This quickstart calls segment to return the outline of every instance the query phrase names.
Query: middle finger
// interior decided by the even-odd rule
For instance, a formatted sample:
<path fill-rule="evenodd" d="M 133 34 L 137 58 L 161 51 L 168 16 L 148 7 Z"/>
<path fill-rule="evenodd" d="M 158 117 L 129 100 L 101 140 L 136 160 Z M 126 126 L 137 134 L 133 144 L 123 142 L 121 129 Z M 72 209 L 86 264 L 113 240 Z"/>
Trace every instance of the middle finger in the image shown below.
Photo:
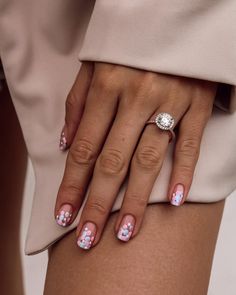
<path fill-rule="evenodd" d="M 126 103 L 133 100 L 126 97 L 122 99 L 118 109 L 117 115 L 106 141 L 102 151 L 98 158 L 96 163 L 88 197 L 83 210 L 77 230 L 78 240 L 78 246 L 85 249 L 89 249 L 93 245 L 97 243 L 102 232 L 105 222 L 113 204 L 116 196 L 127 172 L 130 160 L 144 125 L 153 112 L 153 107 L 150 103 L 144 112 L 143 104 L 137 103 L 129 104 L 129 108 Z"/>

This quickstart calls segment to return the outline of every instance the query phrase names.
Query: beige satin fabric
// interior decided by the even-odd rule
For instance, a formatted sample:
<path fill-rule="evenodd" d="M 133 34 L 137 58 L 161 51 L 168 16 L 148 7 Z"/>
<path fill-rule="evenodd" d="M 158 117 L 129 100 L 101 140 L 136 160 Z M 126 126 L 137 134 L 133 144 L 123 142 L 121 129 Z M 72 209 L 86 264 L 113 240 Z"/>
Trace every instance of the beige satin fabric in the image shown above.
<path fill-rule="evenodd" d="M 236 7 L 236 2 L 229 0 L 168 1 L 160 0 L 150 1 L 98 0 L 94 9 L 94 1 L 73 0 L 69 1 L 59 0 L 0 0 L 0 54 L 13 100 L 23 131 L 29 154 L 33 164 L 36 178 L 36 184 L 32 212 L 25 249 L 26 254 L 33 254 L 43 250 L 76 226 L 80 217 L 81 209 L 76 220 L 70 227 L 65 229 L 57 226 L 54 220 L 53 210 L 58 189 L 65 165 L 66 154 L 58 150 L 59 136 L 64 122 L 64 107 L 66 96 L 79 69 L 78 54 L 80 60 L 96 60 L 121 64 L 159 72 L 205 79 L 220 82 L 215 103 L 222 109 L 216 107 L 204 133 L 200 157 L 196 169 L 192 186 L 188 198 L 188 202 L 213 202 L 225 198 L 236 189 L 236 114 L 235 110 L 236 102 L 235 87 L 236 83 L 235 34 L 235 21 L 233 17 Z M 169 146 L 168 154 L 160 174 L 155 183 L 149 202 L 154 203 L 167 201 L 166 193 L 171 169 L 174 141 Z M 119 210 L 126 186 L 126 181 L 120 191 L 112 211 Z"/>

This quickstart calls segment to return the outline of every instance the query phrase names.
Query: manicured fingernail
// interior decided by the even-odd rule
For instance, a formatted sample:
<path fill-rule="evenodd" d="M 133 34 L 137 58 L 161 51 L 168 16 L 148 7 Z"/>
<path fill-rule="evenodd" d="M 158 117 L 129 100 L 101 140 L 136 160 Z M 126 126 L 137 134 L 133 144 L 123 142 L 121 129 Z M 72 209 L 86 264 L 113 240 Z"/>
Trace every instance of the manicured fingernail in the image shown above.
<path fill-rule="evenodd" d="M 88 223 L 85 223 L 78 238 L 77 243 L 77 244 L 80 248 L 88 250 L 89 249 L 92 247 L 96 234 L 96 226 L 95 224 L 91 222 L 86 222 Z"/>
<path fill-rule="evenodd" d="M 174 192 L 171 199 L 171 204 L 175 206 L 180 206 L 183 198 L 184 196 L 184 186 L 181 184 L 177 184 L 175 188 Z"/>
<path fill-rule="evenodd" d="M 64 204 L 60 209 L 57 216 L 56 215 L 56 220 L 57 224 L 64 227 L 68 225 L 70 223 L 73 211 L 73 207 L 69 204 Z"/>
<path fill-rule="evenodd" d="M 127 242 L 131 238 L 134 228 L 135 222 L 135 218 L 131 215 L 125 215 L 122 220 L 120 224 L 120 227 L 117 236 L 117 238 L 123 241 Z"/>
<path fill-rule="evenodd" d="M 65 129 L 64 127 L 61 133 L 59 147 L 59 149 L 63 151 L 66 150 L 67 146 L 67 142 Z"/>

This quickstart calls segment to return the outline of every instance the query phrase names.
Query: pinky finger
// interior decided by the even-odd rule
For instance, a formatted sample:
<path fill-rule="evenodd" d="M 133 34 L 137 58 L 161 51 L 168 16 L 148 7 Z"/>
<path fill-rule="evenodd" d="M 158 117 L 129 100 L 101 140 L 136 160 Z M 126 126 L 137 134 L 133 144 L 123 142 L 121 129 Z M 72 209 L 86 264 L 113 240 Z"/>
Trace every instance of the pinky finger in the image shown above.
<path fill-rule="evenodd" d="M 73 141 L 76 132 L 81 118 L 83 113 L 85 103 L 88 91 L 91 81 L 93 73 L 93 63 L 89 62 L 84 62 L 82 65 L 74 83 L 67 97 L 66 102 L 65 109 L 66 107 L 65 114 L 65 123 L 62 129 L 60 139 L 59 147 L 61 150 L 65 150 L 70 146 Z"/>
<path fill-rule="evenodd" d="M 171 204 L 175 206 L 179 206 L 183 204 L 186 199 L 191 186 L 195 168 L 199 157 L 200 151 L 200 146 L 203 133 L 204 129 L 209 117 L 208 112 L 199 112 L 192 105 L 189 110 L 180 122 L 178 138 L 176 144 L 174 155 L 174 159 L 170 182 L 168 193 L 169 199 Z"/>

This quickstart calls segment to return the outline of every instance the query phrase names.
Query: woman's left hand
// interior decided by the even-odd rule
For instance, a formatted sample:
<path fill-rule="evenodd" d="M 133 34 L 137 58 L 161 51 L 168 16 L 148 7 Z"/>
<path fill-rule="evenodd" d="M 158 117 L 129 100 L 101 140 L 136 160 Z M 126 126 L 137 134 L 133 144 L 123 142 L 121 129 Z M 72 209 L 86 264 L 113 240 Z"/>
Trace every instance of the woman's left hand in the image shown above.
<path fill-rule="evenodd" d="M 171 114 L 175 120 L 174 127 L 178 124 L 178 135 L 176 143 L 171 177 L 167 197 L 173 205 L 179 205 L 183 203 L 187 196 L 191 184 L 196 163 L 198 159 L 203 131 L 212 111 L 217 83 L 189 78 L 151 72 L 117 65 L 102 63 L 83 63 L 79 73 L 66 101 L 66 117 L 60 143 L 61 150 L 70 147 L 68 154 L 64 176 L 58 193 L 55 211 L 55 215 L 58 225 L 67 226 L 74 220 L 83 201 L 90 178 L 91 180 L 90 190 L 77 228 L 78 244 L 81 248 L 88 249 L 97 244 L 122 183 L 129 170 L 128 185 L 118 217 L 115 230 L 120 240 L 127 241 L 138 233 L 153 185 L 161 169 L 168 145 L 170 132 L 161 130 L 154 124 L 144 125 L 152 115 L 164 112 Z"/>

